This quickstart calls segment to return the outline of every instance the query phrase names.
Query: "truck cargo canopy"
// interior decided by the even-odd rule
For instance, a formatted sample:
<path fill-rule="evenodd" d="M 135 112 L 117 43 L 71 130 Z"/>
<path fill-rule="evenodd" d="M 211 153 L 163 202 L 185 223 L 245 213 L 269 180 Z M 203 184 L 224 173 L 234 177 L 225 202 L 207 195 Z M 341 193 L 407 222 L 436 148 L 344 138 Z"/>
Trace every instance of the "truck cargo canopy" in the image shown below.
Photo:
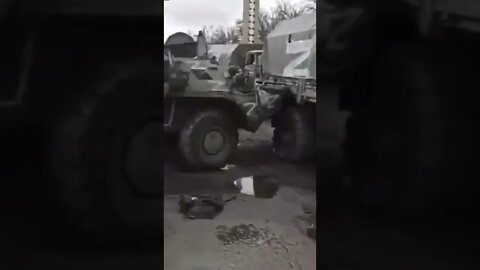
<path fill-rule="evenodd" d="M 316 78 L 316 13 L 310 14 L 305 14 L 295 18 L 281 22 L 278 25 L 268 36 L 264 46 L 264 54 L 263 58 L 264 68 L 264 72 L 270 75 L 288 77 L 297 77 Z"/>

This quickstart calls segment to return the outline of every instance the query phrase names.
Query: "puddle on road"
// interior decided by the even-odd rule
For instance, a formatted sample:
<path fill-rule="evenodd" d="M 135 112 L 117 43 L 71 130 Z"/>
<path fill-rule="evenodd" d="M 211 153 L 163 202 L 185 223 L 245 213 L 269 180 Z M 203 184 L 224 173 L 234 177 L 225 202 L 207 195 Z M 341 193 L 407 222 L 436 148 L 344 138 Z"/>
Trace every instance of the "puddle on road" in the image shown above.
<path fill-rule="evenodd" d="M 186 172 L 180 173 L 176 172 L 174 167 L 170 166 L 164 167 L 164 195 L 200 193 L 208 193 L 212 192 L 219 193 L 240 193 L 251 196 L 268 199 L 272 198 L 276 195 L 279 188 L 274 175 L 268 174 L 258 174 L 251 176 L 239 178 L 234 176 L 230 176 L 228 171 L 234 169 L 236 165 L 228 165 L 220 171 L 214 172 L 200 172 L 190 173 Z"/>
<path fill-rule="evenodd" d="M 239 189 L 240 193 L 257 197 L 258 198 L 273 198 L 277 193 L 279 186 L 278 184 L 274 182 L 271 176 L 261 175 L 254 175 L 256 176 L 244 177 L 234 181 L 235 186 Z"/>

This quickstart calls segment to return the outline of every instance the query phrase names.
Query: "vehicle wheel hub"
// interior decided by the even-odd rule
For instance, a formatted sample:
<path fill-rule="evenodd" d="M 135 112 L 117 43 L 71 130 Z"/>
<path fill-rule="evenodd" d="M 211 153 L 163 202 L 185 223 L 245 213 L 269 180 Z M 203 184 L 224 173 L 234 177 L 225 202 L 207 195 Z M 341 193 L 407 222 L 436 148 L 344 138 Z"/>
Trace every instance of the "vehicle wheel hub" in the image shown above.
<path fill-rule="evenodd" d="M 222 151 L 224 147 L 225 143 L 225 138 L 223 134 L 220 131 L 216 130 L 210 130 L 212 131 L 208 132 L 204 138 L 203 143 L 203 147 L 206 153 L 210 155 L 215 155 Z"/>

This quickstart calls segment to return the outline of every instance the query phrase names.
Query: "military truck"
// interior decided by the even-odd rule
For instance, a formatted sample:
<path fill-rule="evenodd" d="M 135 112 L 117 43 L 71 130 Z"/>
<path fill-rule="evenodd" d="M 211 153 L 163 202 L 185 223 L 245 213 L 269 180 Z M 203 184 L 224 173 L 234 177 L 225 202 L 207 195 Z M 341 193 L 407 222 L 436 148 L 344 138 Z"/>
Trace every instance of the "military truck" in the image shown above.
<path fill-rule="evenodd" d="M 478 69 L 480 37 L 479 26 L 480 7 L 478 1 L 419 0 L 395 1 L 332 1 L 318 10 L 318 24 L 321 29 L 318 37 L 319 51 L 317 72 L 320 79 L 340 86 L 341 109 L 351 113 L 347 123 L 347 136 L 344 146 L 344 153 L 349 179 L 336 182 L 350 199 L 354 199 L 356 206 L 362 205 L 372 209 L 383 210 L 387 213 L 425 213 L 435 209 L 454 215 L 478 202 L 478 170 L 476 166 L 478 159 L 478 112 L 474 95 L 478 87 Z M 326 181 L 321 181 L 322 190 L 333 190 L 332 186 L 323 186 Z"/>
<path fill-rule="evenodd" d="M 39 168 L 28 179 L 39 183 L 37 194 L 48 199 L 55 198 L 67 207 L 72 222 L 84 228 L 103 228 L 107 233 L 119 228 L 137 228 L 157 230 L 163 222 L 161 198 L 163 191 L 161 163 L 163 159 L 162 146 L 162 53 L 163 39 L 159 32 L 163 17 L 163 2 L 155 0 L 123 1 L 84 0 L 80 1 L 62 0 L 33 1 L 20 0 L 16 1 L 0 1 L 0 122 L 1 164 L 3 172 L 15 170 L 30 171 L 34 167 L 13 168 L 29 159 Z M 149 172 L 145 177 L 145 169 L 160 168 Z"/>
<path fill-rule="evenodd" d="M 254 133 L 265 120 L 270 118 L 278 109 L 281 95 L 254 88 L 249 83 L 248 76 L 242 72 L 246 53 L 251 50 L 261 48 L 262 44 L 242 44 L 208 45 L 201 30 L 196 42 L 176 42 L 181 35 L 185 38 L 185 34 L 176 33 L 169 38 L 166 43 L 165 61 L 169 63 L 170 76 L 167 80 L 170 85 L 170 95 L 165 98 L 164 111 L 165 118 L 164 129 L 167 133 L 178 136 L 178 146 L 182 163 L 192 169 L 220 168 L 224 167 L 236 150 L 238 143 L 238 129 L 243 129 Z M 181 40 L 188 41 L 188 37 Z M 191 45 L 189 49 L 187 43 Z"/>
<path fill-rule="evenodd" d="M 315 126 L 317 94 L 316 81 L 316 14 L 311 12 L 289 20 L 281 21 L 267 37 L 264 44 L 263 50 L 252 50 L 247 54 L 245 68 L 255 87 L 271 92 L 282 93 L 282 100 L 280 109 L 272 117 L 271 123 L 274 128 L 273 144 L 276 155 L 281 158 L 292 162 L 305 160 L 313 157 L 316 144 Z M 318 138 L 317 143 L 322 139 Z"/>

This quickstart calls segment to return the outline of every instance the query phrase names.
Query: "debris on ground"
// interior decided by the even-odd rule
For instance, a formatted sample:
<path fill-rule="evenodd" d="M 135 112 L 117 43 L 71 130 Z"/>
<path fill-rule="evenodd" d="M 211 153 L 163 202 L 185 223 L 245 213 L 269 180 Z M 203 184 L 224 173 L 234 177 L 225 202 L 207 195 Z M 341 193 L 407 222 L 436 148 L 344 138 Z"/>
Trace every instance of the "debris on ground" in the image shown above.
<path fill-rule="evenodd" d="M 286 240 L 283 236 L 279 236 L 274 233 L 267 227 L 260 227 L 258 228 L 252 224 L 239 224 L 241 225 L 236 225 L 229 228 L 223 225 L 217 226 L 216 231 L 216 235 L 217 239 L 221 241 L 223 245 L 227 246 L 236 245 L 245 245 L 251 247 L 256 247 L 265 246 L 270 247 L 277 250 L 282 250 L 286 252 L 289 250 L 288 245 L 298 245 L 298 242 L 290 242 Z"/>
<path fill-rule="evenodd" d="M 180 212 L 190 219 L 212 219 L 216 217 L 219 213 L 223 211 L 224 206 L 225 202 L 221 195 L 200 195 L 196 196 L 186 195 L 182 195 L 179 202 L 180 208 Z"/>
<path fill-rule="evenodd" d="M 256 226 L 252 224 L 240 224 L 230 227 L 222 225 L 216 227 L 216 234 L 217 238 L 223 245 L 223 249 L 222 256 L 231 262 L 242 265 L 253 265 L 257 262 L 259 257 L 264 258 L 260 260 L 268 261 L 271 268 L 263 267 L 259 269 L 304 269 L 298 258 L 299 254 L 304 253 L 305 243 L 297 238 L 291 238 L 290 234 L 284 235 L 280 233 L 276 233 L 268 227 L 262 226 Z M 249 269 L 245 266 L 245 268 L 240 269 Z"/>
<path fill-rule="evenodd" d="M 221 195 L 207 195 L 203 194 L 197 196 L 185 195 L 181 195 L 179 203 L 180 207 L 180 212 L 190 219 L 212 219 L 216 217 L 219 213 L 223 211 L 225 203 L 235 200 L 236 196 L 224 200 Z"/>
<path fill-rule="evenodd" d="M 216 237 L 225 245 L 231 245 L 235 243 L 242 243 L 248 245 L 256 245 L 259 241 L 263 240 L 265 235 L 258 229 L 252 224 L 241 224 L 228 228 L 222 225 L 217 226 Z M 262 228 L 265 232 L 267 231 Z"/>
<path fill-rule="evenodd" d="M 315 194 L 316 178 L 314 164 L 299 168 L 297 165 L 285 163 L 271 156 L 271 140 L 274 129 L 267 123 L 255 136 L 255 140 L 243 145 L 237 154 L 225 169 L 198 173 L 188 173 L 176 170 L 175 164 L 166 163 L 165 185 L 168 192 L 164 200 L 164 269 L 212 269 L 227 270 L 250 269 L 300 270 L 316 270 L 316 242 L 296 227 L 296 222 L 308 224 L 295 216 L 315 212 L 316 198 Z M 199 198 L 198 194 L 221 194 L 224 202 L 223 210 L 212 219 L 186 220 L 186 214 L 179 213 L 180 194 Z M 250 133 L 240 131 L 240 143 L 244 142 Z M 312 209 L 302 210 L 302 204 L 312 205 Z M 236 201 L 224 203 L 232 196 L 236 196 Z"/>

